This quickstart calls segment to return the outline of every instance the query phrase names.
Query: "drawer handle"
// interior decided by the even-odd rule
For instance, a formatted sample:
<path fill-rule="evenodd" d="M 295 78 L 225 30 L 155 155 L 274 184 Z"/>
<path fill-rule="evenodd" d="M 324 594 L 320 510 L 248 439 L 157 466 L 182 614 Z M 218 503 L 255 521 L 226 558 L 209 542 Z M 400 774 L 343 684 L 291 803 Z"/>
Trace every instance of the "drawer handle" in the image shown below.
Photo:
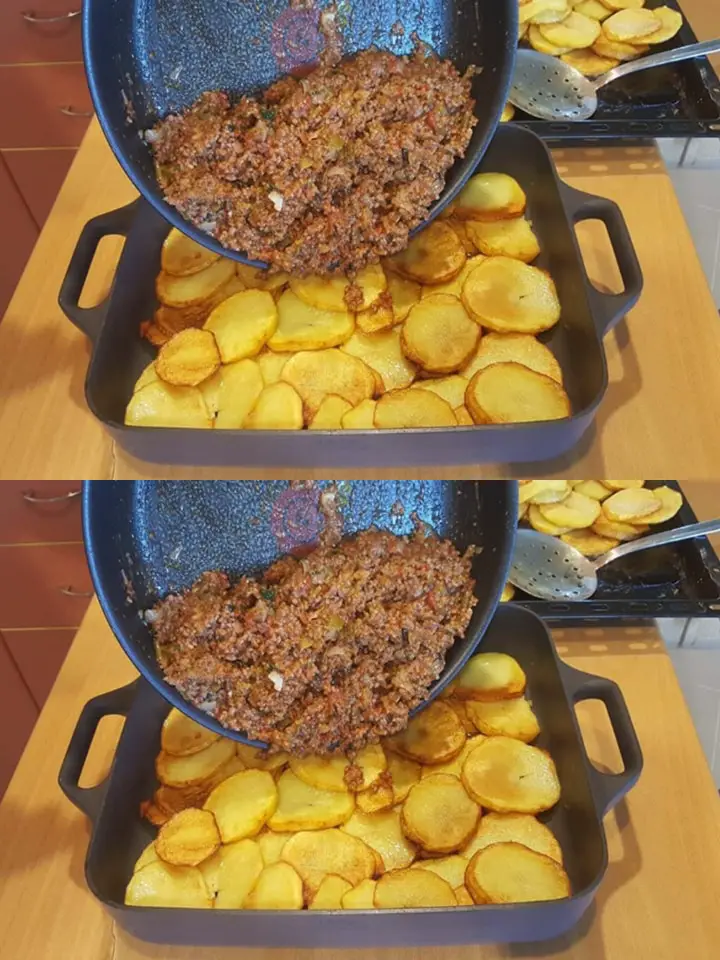
<path fill-rule="evenodd" d="M 22 494 L 23 498 L 26 502 L 35 504 L 64 502 L 69 501 L 81 495 L 81 490 L 74 490 L 58 496 L 46 497 L 41 497 L 37 496 L 31 491 L 25 492 Z"/>
<path fill-rule="evenodd" d="M 54 23 L 68 21 L 80 16 L 82 10 L 73 10 L 61 15 L 49 16 L 37 16 L 33 11 L 22 12 L 23 19 L 27 22 L 35 24 L 39 24 Z"/>
<path fill-rule="evenodd" d="M 61 587 L 59 589 L 62 594 L 66 596 L 80 598 L 92 598 L 93 594 L 93 591 L 78 591 L 70 587 Z"/>
<path fill-rule="evenodd" d="M 59 107 L 60 112 L 65 116 L 83 118 L 89 118 L 93 116 L 93 111 L 83 111 L 77 110 L 71 106 Z"/>

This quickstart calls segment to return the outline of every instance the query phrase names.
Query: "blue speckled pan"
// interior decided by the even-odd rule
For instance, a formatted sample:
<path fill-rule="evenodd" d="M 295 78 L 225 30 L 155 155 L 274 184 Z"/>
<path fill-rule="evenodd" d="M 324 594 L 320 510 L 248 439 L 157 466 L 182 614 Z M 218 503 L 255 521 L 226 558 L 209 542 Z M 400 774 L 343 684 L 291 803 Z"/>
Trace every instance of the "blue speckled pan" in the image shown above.
<path fill-rule="evenodd" d="M 83 0 L 83 40 L 86 71 L 97 116 L 113 151 L 135 186 L 165 219 L 209 248 L 250 263 L 186 222 L 163 198 L 155 177 L 151 153 L 142 133 L 167 114 L 189 106 L 203 91 L 220 89 L 240 94 L 257 92 L 289 72 L 315 62 L 323 46 L 318 29 L 319 11 L 329 5 L 329 0 L 310 0 L 300 9 L 290 9 L 289 0 Z M 400 55 L 412 53 L 414 33 L 443 57 L 451 59 L 461 71 L 474 64 L 483 69 L 472 82 L 478 120 L 466 156 L 449 171 L 444 192 L 428 214 L 432 220 L 462 187 L 488 146 L 506 99 L 517 43 L 517 0 L 335 0 L 347 56 L 374 45 Z"/>
<path fill-rule="evenodd" d="M 299 485 L 283 481 L 160 481 L 156 482 L 92 481 L 83 484 L 83 529 L 89 565 L 98 598 L 115 635 L 136 667 L 165 699 L 211 729 L 247 743 L 246 737 L 225 728 L 189 703 L 164 680 L 155 656 L 151 631 L 141 614 L 168 593 L 189 587 L 203 571 L 220 569 L 237 576 L 262 570 L 283 555 L 316 542 L 325 524 L 318 497 L 331 481 Z M 517 485 L 511 481 L 344 481 L 333 484 L 345 536 L 376 526 L 404 536 L 415 529 L 414 517 L 429 525 L 438 535 L 452 540 L 461 552 L 472 544 L 483 548 L 472 562 L 478 600 L 467 633 L 449 650 L 444 671 L 429 693 L 429 703 L 461 668 L 483 636 L 497 605 L 505 582 L 515 535 L 517 511 Z"/>

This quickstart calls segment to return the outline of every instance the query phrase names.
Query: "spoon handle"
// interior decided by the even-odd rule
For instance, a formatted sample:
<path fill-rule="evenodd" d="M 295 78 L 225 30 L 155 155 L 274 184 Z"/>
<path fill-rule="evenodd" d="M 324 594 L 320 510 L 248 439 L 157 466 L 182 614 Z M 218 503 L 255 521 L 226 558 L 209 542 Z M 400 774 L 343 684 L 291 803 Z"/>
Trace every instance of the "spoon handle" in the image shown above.
<path fill-rule="evenodd" d="M 656 534 L 622 544 L 599 557 L 593 565 L 596 570 L 617 559 L 648 548 L 660 546 L 720 532 L 720 519 L 687 525 L 668 531 Z"/>
<path fill-rule="evenodd" d="M 708 41 L 683 46 L 669 51 L 652 55 L 622 64 L 602 75 L 592 84 L 596 90 L 617 79 L 651 67 L 660 66 L 708 55 L 713 53 L 720 52 L 720 39 Z"/>

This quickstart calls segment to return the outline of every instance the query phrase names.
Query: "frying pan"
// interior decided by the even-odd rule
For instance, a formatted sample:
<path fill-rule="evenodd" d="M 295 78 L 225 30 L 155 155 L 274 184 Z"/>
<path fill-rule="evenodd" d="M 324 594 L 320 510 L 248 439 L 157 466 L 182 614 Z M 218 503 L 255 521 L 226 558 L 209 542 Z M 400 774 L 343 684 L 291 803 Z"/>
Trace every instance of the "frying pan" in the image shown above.
<path fill-rule="evenodd" d="M 206 713 L 192 706 L 164 678 L 156 659 L 151 630 L 143 614 L 163 596 L 190 586 L 203 571 L 220 569 L 236 576 L 261 572 L 279 557 L 316 543 L 325 521 L 319 500 L 322 491 L 333 490 L 345 537 L 374 526 L 401 535 L 412 533 L 417 517 L 441 536 L 452 540 L 461 552 L 473 544 L 482 548 L 472 560 L 477 602 L 467 632 L 448 652 L 444 670 L 419 710 L 434 698 L 462 667 L 483 636 L 497 607 L 512 553 L 517 518 L 517 487 L 514 481 L 359 481 L 296 483 L 285 481 L 90 481 L 83 484 L 83 531 L 88 561 L 97 596 L 114 634 L 138 670 L 167 701 L 205 726 L 234 739 L 255 744 L 240 733 L 225 728 Z"/>
<path fill-rule="evenodd" d="M 144 132 L 167 114 L 186 108 L 204 91 L 220 89 L 239 94 L 258 93 L 281 76 L 315 62 L 323 46 L 318 27 L 319 13 L 330 0 L 310 0 L 305 9 L 290 9 L 288 0 L 85 0 L 83 7 L 83 44 L 86 73 L 97 116 L 113 151 L 132 182 L 166 220 L 205 246 L 244 263 L 258 263 L 226 248 L 187 221 L 163 199 Z M 427 223 L 456 195 L 481 158 L 498 123 L 511 78 L 517 42 L 517 1 L 505 0 L 336 0 L 337 15 L 344 41 L 344 54 L 351 55 L 373 45 L 399 55 L 412 53 L 414 34 L 442 57 L 451 59 L 461 72 L 472 65 L 482 68 L 472 81 L 478 121 L 465 157 L 449 170 L 444 191 L 429 212 Z"/>

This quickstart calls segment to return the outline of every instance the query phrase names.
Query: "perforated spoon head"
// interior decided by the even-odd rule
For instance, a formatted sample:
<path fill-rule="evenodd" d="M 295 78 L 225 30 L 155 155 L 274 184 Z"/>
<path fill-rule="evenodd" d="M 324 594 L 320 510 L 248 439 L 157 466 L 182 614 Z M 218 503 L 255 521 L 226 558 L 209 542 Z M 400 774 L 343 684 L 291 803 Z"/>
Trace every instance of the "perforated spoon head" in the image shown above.
<path fill-rule="evenodd" d="M 570 65 L 557 58 L 545 55 L 532 50 L 518 49 L 512 82 L 508 98 L 512 104 L 534 117 L 545 120 L 558 121 L 575 121 L 589 119 L 597 110 L 596 85 Z"/>
<path fill-rule="evenodd" d="M 518 529 L 508 579 L 515 586 L 534 597 L 549 601 L 575 601 L 587 599 L 593 595 L 597 588 L 597 577 L 595 564 L 574 548 L 557 538 L 530 530 Z"/>

